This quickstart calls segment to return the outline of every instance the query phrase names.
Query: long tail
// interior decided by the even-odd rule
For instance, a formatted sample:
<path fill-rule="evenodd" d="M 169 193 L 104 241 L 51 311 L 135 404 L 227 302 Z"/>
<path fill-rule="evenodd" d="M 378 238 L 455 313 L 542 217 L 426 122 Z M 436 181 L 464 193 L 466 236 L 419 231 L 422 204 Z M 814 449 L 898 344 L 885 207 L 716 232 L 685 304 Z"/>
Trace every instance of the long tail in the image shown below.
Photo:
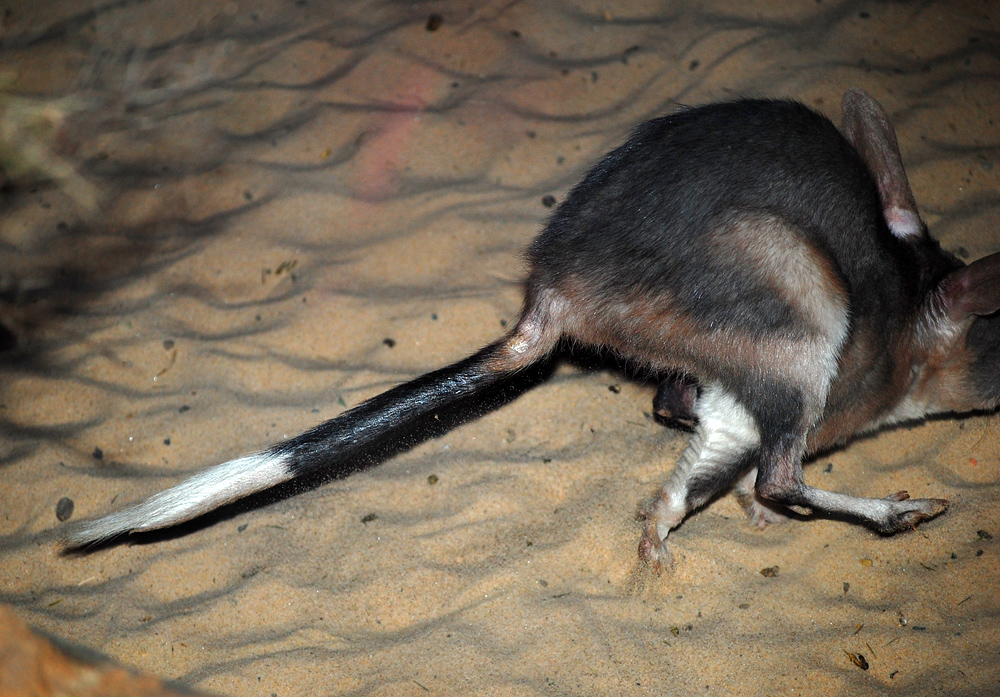
<path fill-rule="evenodd" d="M 421 417 L 463 398 L 473 395 L 496 383 L 548 353 L 549 346 L 524 354 L 523 345 L 511 344 L 518 338 L 516 333 L 452 365 L 424 375 L 370 399 L 336 418 L 323 423 L 288 441 L 274 445 L 265 451 L 229 461 L 208 469 L 131 507 L 91 521 L 84 521 L 67 530 L 63 538 L 66 548 L 79 548 L 97 544 L 127 533 L 167 528 L 192 519 L 228 503 L 295 478 L 323 470 L 333 460 L 340 460 L 363 451 L 383 437 L 413 423 Z"/>

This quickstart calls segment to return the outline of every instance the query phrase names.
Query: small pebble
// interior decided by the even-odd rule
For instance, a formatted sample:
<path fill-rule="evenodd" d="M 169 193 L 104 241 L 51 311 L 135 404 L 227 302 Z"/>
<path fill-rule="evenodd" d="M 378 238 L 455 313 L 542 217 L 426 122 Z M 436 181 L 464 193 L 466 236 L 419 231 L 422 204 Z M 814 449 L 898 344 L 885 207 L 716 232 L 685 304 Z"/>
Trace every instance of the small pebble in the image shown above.
<path fill-rule="evenodd" d="M 57 503 L 55 511 L 58 520 L 64 522 L 70 518 L 74 509 L 74 504 L 73 500 L 67 497 L 62 497 Z"/>

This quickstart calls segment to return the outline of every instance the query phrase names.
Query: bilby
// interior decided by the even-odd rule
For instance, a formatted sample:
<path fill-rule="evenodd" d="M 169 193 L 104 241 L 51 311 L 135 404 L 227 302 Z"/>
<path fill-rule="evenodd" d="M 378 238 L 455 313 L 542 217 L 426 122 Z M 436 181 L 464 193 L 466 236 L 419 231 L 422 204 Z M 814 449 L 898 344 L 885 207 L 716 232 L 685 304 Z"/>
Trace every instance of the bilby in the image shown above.
<path fill-rule="evenodd" d="M 903 491 L 881 498 L 859 498 L 806 486 L 802 474 L 802 457 L 888 424 L 939 413 L 994 409 L 1000 401 L 1000 264 L 1000 253 L 966 265 L 939 247 L 921 220 L 903 168 L 895 133 L 884 110 L 868 93 L 852 88 L 842 100 L 842 133 L 824 116 L 790 100 L 742 100 L 683 109 L 639 126 L 627 141 L 600 161 L 567 196 L 527 252 L 530 267 L 520 319 L 508 334 L 465 359 L 394 388 L 294 438 L 209 469 L 130 508 L 72 527 L 65 536 L 67 547 L 86 547 L 127 533 L 171 527 L 247 495 L 316 471 L 367 449 L 404 426 L 549 358 L 560 341 L 596 347 L 664 377 L 656 398 L 657 412 L 695 430 L 663 492 L 642 510 L 641 557 L 659 568 L 670 560 L 666 537 L 690 512 L 733 487 L 752 521 L 762 526 L 783 518 L 782 510 L 847 517 L 889 535 L 945 511 L 945 499 L 911 499 Z"/>

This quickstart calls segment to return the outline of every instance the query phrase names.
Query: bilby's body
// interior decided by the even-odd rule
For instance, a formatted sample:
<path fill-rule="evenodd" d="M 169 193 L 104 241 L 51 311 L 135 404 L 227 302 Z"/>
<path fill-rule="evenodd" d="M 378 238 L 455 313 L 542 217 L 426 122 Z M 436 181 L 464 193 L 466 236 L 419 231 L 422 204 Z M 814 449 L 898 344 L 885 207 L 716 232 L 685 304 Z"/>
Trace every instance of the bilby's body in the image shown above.
<path fill-rule="evenodd" d="M 658 565 L 668 559 L 666 536 L 692 510 L 732 486 L 757 524 L 780 519 L 782 507 L 846 515 L 884 533 L 898 532 L 946 509 L 940 499 L 909 500 L 903 491 L 883 499 L 857 498 L 806 487 L 801 477 L 802 456 L 890 422 L 936 413 L 995 408 L 1000 398 L 1000 318 L 991 315 L 1000 307 L 1000 254 L 966 266 L 940 249 L 921 223 L 903 170 L 893 130 L 880 106 L 869 95 L 853 89 L 843 97 L 843 135 L 830 121 L 797 103 L 748 100 L 684 110 L 640 126 L 629 140 L 599 163 L 569 195 L 528 251 L 530 268 L 522 316 L 510 334 L 462 361 L 395 388 L 291 440 L 209 470 L 134 507 L 76 527 L 66 537 L 71 546 L 85 546 L 128 532 L 166 527 L 363 450 L 397 428 L 547 358 L 561 340 L 605 348 L 646 369 L 670 375 L 657 394 L 657 411 L 695 429 L 690 444 L 660 496 L 646 508 L 640 555 Z"/>

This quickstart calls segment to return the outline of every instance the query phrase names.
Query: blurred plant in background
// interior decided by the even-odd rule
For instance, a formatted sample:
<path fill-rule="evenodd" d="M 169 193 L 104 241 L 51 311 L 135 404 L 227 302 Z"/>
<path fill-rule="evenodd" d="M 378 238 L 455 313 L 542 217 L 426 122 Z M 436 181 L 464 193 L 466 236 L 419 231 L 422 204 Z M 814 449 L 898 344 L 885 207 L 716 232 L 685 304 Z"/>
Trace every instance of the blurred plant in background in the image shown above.
<path fill-rule="evenodd" d="M 50 100 L 30 98 L 12 93 L 9 89 L 15 78 L 9 74 L 0 74 L 0 186 L 31 184 L 52 181 L 86 213 L 97 209 L 98 189 L 79 173 L 75 165 L 67 156 L 73 149 L 65 135 L 64 127 L 68 118 L 83 108 L 74 98 L 63 98 Z"/>

